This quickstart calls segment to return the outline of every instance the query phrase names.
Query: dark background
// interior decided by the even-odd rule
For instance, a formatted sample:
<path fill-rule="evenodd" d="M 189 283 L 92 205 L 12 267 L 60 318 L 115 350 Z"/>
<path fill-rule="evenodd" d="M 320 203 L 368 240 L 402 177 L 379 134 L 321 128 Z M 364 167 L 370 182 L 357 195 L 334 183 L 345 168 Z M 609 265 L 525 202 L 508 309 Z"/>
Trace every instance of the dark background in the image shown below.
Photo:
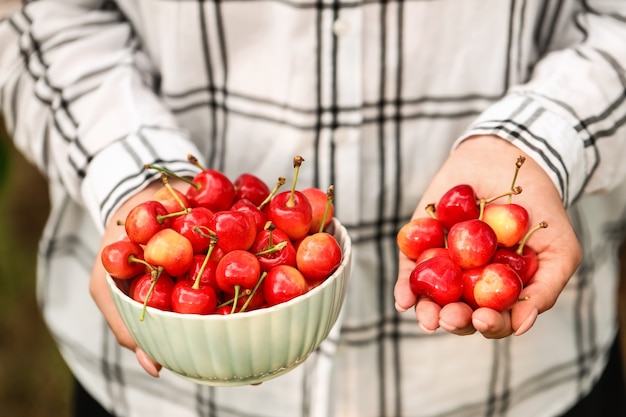
<path fill-rule="evenodd" d="M 68 417 L 70 408 L 71 376 L 40 316 L 35 297 L 35 266 L 38 240 L 45 222 L 48 209 L 46 182 L 23 155 L 17 152 L 4 132 L 0 118 L 0 408 L 4 417 Z M 620 292 L 622 322 L 626 323 L 626 284 Z M 622 281 L 626 283 L 626 268 L 622 268 L 624 272 Z M 626 250 L 622 250 L 622 259 L 626 260 Z M 626 348 L 626 335 L 622 343 Z"/>

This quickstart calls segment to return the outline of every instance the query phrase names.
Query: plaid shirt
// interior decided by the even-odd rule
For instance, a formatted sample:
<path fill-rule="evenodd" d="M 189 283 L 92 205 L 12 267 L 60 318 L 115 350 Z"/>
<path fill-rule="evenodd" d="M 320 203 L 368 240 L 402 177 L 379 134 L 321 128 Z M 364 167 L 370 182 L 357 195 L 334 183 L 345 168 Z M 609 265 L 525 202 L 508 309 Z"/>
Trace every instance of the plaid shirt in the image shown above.
<path fill-rule="evenodd" d="M 52 211 L 40 245 L 38 295 L 42 312 L 71 370 L 95 398 L 118 416 L 258 416 L 271 417 L 468 416 L 556 416 L 581 399 L 601 372 L 617 329 L 615 301 L 619 270 L 615 252 L 622 237 L 626 192 L 624 187 L 626 132 L 626 5 L 625 1 L 457 0 L 406 1 L 298 0 L 122 0 L 40 1 L 25 2 L 24 8 L 0 22 L 0 108 L 16 144 L 49 179 Z M 159 380 L 146 375 L 131 352 L 119 346 L 88 294 L 88 282 L 103 226 L 120 203 L 151 180 L 142 166 L 153 161 L 185 175 L 197 172 L 185 159 L 188 152 L 232 176 L 248 170 L 272 184 L 279 175 L 290 175 L 292 155 L 304 155 L 299 185 L 336 186 L 336 214 L 351 232 L 355 248 L 352 279 L 341 322 L 321 348 L 296 370 L 256 387 L 218 388 L 192 384 L 164 370 Z M 409 218 L 427 184 L 457 141 L 472 133 L 493 133 L 513 142 L 542 165 L 560 191 L 585 251 L 585 259 L 553 308 L 540 316 L 532 330 L 523 336 L 490 341 L 478 335 L 460 337 L 441 332 L 421 334 L 412 312 L 398 314 L 394 308 L 393 290 L 397 266 L 396 230 Z"/>

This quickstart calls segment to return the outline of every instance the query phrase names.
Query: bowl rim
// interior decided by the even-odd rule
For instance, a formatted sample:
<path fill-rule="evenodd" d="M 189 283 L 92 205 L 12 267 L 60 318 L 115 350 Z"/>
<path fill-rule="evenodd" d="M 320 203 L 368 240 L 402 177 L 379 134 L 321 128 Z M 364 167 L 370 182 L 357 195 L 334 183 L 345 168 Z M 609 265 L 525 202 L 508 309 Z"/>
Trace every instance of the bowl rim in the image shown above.
<path fill-rule="evenodd" d="M 290 308 L 291 305 L 303 302 L 307 299 L 314 297 L 317 293 L 332 285 L 344 271 L 348 268 L 352 258 L 351 254 L 352 250 L 351 238 L 346 228 L 338 219 L 334 218 L 332 225 L 333 237 L 341 231 L 344 241 L 340 243 L 342 255 L 342 259 L 336 270 L 326 279 L 319 285 L 303 294 L 285 302 L 275 305 L 261 308 L 253 310 L 224 315 L 218 314 L 209 314 L 205 315 L 192 313 L 180 313 L 172 311 L 168 311 L 148 306 L 146 307 L 146 311 L 160 316 L 172 318 L 183 318 L 207 321 L 230 321 L 246 319 L 259 315 L 264 315 L 274 311 Z M 115 293 L 118 299 L 134 308 L 143 309 L 143 304 L 136 301 L 127 295 L 116 283 L 119 282 L 129 281 L 130 280 L 115 279 L 106 272 L 106 279 L 109 290 Z"/>

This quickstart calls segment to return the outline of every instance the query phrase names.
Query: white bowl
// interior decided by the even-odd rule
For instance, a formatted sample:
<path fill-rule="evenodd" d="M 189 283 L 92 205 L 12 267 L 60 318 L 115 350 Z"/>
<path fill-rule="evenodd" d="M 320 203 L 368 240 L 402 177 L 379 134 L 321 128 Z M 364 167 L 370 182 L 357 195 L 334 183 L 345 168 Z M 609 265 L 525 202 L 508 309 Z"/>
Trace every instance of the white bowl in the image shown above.
<path fill-rule="evenodd" d="M 197 315 L 168 312 L 148 307 L 143 321 L 139 320 L 144 305 L 134 301 L 121 290 L 128 281 L 119 281 L 107 276 L 110 291 L 118 311 L 138 346 L 165 368 L 182 377 L 201 384 L 217 386 L 233 386 L 259 383 L 279 376 L 297 367 L 315 350 L 328 335 L 339 315 L 344 300 L 349 279 L 352 255 L 350 238 L 344 226 L 334 219 L 331 228 L 342 249 L 343 257 L 340 267 L 323 283 L 305 294 L 280 305 L 232 315 Z"/>

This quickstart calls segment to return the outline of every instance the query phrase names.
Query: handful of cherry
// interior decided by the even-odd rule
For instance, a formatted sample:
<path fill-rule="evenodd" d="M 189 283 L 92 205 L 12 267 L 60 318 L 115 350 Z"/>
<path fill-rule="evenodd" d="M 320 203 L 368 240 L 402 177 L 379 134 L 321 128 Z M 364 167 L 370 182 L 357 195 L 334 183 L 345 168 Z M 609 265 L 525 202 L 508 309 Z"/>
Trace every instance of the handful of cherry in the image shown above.
<path fill-rule="evenodd" d="M 104 247 L 101 253 L 102 264 L 112 278 L 129 281 L 127 295 L 146 306 L 184 314 L 234 314 L 279 304 L 300 296 L 325 281 L 339 266 L 342 260 L 342 251 L 335 237 L 326 231 L 334 217 L 334 189 L 331 185 L 327 191 L 314 187 L 297 190 L 296 183 L 303 157 L 294 157 L 295 173 L 291 190 L 278 192 L 286 180 L 280 176 L 273 189 L 255 175 L 244 173 L 232 181 L 222 172 L 201 166 L 191 154 L 188 159 L 201 170 L 193 179 L 186 179 L 157 166 L 147 164 L 146 168 L 161 171 L 163 186 L 148 200 L 132 208 L 124 221 L 125 237 Z M 175 189 L 167 179 L 173 176 L 190 184 L 186 190 Z"/>
<path fill-rule="evenodd" d="M 473 308 L 486 307 L 499 311 L 506 311 L 519 301 L 522 289 L 532 278 L 538 267 L 537 253 L 527 245 L 528 238 L 536 231 L 549 225 L 544 221 L 530 228 L 528 211 L 521 205 L 512 202 L 512 197 L 522 192 L 521 187 L 515 185 L 518 173 L 526 158 L 520 155 L 515 165 L 515 172 L 511 188 L 504 193 L 490 198 L 478 198 L 472 186 L 468 184 L 459 184 L 448 190 L 436 204 L 429 204 L 426 208 L 427 215 L 413 219 L 404 225 L 397 234 L 397 243 L 401 252 L 416 263 L 410 277 L 410 287 L 414 294 L 428 297 L 441 306 L 461 300 Z M 502 198 L 507 198 L 508 202 L 497 202 Z"/>

